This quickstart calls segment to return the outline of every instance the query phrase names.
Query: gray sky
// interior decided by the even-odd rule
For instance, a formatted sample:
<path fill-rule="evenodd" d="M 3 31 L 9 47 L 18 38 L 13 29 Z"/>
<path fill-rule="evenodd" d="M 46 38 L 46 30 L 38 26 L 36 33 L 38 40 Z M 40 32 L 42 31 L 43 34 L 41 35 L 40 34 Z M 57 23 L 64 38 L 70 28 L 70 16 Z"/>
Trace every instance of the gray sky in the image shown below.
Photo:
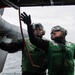
<path fill-rule="evenodd" d="M 75 26 L 75 6 L 46 6 L 40 7 L 42 6 L 38 7 L 22 7 L 21 9 L 21 13 L 24 12 L 25 12 L 29 15 L 30 13 L 32 21 L 32 22 L 36 23 L 39 22 L 43 24 L 41 25 L 43 25 L 46 32 L 45 36 L 43 36 L 49 39 L 50 39 L 50 32 L 52 27 L 58 25 L 59 25 L 65 28 L 66 30 L 67 28 L 68 34 L 66 37 L 66 40 L 69 41 L 74 42 L 75 44 L 75 34 L 74 36 L 75 28 L 74 30 Z M 4 13 L 2 17 L 7 21 L 12 24 L 19 26 L 19 25 L 18 10 L 17 10 L 13 8 L 5 8 L 5 9 Z M 23 28 L 27 29 L 25 28 L 27 28 L 25 24 L 22 22 Z"/>

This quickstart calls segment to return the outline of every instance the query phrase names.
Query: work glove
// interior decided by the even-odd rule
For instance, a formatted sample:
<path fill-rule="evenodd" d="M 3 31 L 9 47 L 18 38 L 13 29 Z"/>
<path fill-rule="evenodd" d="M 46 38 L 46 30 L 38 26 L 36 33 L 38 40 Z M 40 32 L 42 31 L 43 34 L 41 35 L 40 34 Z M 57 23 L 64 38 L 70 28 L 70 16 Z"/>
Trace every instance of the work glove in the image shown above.
<path fill-rule="evenodd" d="M 31 24 L 31 16 L 26 14 L 24 11 L 22 14 L 21 12 L 21 16 L 20 16 L 22 21 L 26 24 L 27 24 L 27 26 Z"/>

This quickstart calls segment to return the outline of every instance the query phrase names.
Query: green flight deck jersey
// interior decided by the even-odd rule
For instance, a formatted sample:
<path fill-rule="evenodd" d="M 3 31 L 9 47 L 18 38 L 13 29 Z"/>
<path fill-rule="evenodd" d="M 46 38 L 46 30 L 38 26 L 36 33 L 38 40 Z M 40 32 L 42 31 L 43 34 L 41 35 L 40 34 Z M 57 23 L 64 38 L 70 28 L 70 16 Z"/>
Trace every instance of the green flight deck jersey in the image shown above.
<path fill-rule="evenodd" d="M 29 38 L 26 38 L 28 39 L 24 39 L 26 40 L 26 44 L 28 48 L 30 54 L 34 64 L 39 66 L 40 67 L 43 65 L 46 59 L 46 55 L 44 51 L 42 50 L 41 50 L 35 46 L 31 44 L 31 41 L 30 43 Z M 29 60 L 28 55 L 26 51 L 26 48 L 25 48 L 22 54 L 22 70 L 28 72 L 37 73 L 39 68 L 35 67 L 33 67 Z"/>
<path fill-rule="evenodd" d="M 49 41 L 51 42 L 49 42 L 49 47 L 48 58 L 48 62 L 49 66 L 48 64 L 49 75 L 74 75 L 74 55 L 75 45 L 74 44 L 70 42 L 66 42 L 65 46 L 63 47 L 65 47 L 64 50 L 62 49 L 60 45 L 54 42 Z"/>

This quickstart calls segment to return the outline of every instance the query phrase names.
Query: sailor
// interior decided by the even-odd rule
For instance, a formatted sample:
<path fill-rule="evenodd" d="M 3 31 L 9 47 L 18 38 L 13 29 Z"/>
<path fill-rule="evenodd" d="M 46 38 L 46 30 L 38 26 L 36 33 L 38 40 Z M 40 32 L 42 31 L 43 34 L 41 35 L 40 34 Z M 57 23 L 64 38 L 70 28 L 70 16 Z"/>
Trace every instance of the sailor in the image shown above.
<path fill-rule="evenodd" d="M 46 75 L 47 60 L 45 52 L 34 45 L 30 42 L 29 38 L 25 38 L 26 44 L 26 45 L 25 47 L 23 40 L 17 40 L 13 41 L 10 43 L 6 43 L 1 41 L 0 44 L 0 48 L 10 53 L 12 53 L 16 52 L 20 50 L 22 50 L 22 75 Z M 34 23 L 32 24 L 33 28 L 34 35 L 42 39 L 44 34 L 45 34 L 44 28 L 43 27 L 41 23 Z M 30 63 L 27 52 L 26 51 L 26 46 L 27 46 L 28 49 L 31 57 L 35 65 L 36 63 L 36 65 L 40 67 L 35 67 Z"/>

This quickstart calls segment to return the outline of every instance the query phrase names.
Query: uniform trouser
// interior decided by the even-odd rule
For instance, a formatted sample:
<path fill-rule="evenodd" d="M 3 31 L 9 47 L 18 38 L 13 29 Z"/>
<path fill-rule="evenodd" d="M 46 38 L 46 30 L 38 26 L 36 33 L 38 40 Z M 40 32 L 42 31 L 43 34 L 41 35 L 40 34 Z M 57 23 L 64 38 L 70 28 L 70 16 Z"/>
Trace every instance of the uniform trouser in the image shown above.
<path fill-rule="evenodd" d="M 46 75 L 46 72 L 40 73 L 34 73 L 26 72 L 22 72 L 22 75 Z"/>

